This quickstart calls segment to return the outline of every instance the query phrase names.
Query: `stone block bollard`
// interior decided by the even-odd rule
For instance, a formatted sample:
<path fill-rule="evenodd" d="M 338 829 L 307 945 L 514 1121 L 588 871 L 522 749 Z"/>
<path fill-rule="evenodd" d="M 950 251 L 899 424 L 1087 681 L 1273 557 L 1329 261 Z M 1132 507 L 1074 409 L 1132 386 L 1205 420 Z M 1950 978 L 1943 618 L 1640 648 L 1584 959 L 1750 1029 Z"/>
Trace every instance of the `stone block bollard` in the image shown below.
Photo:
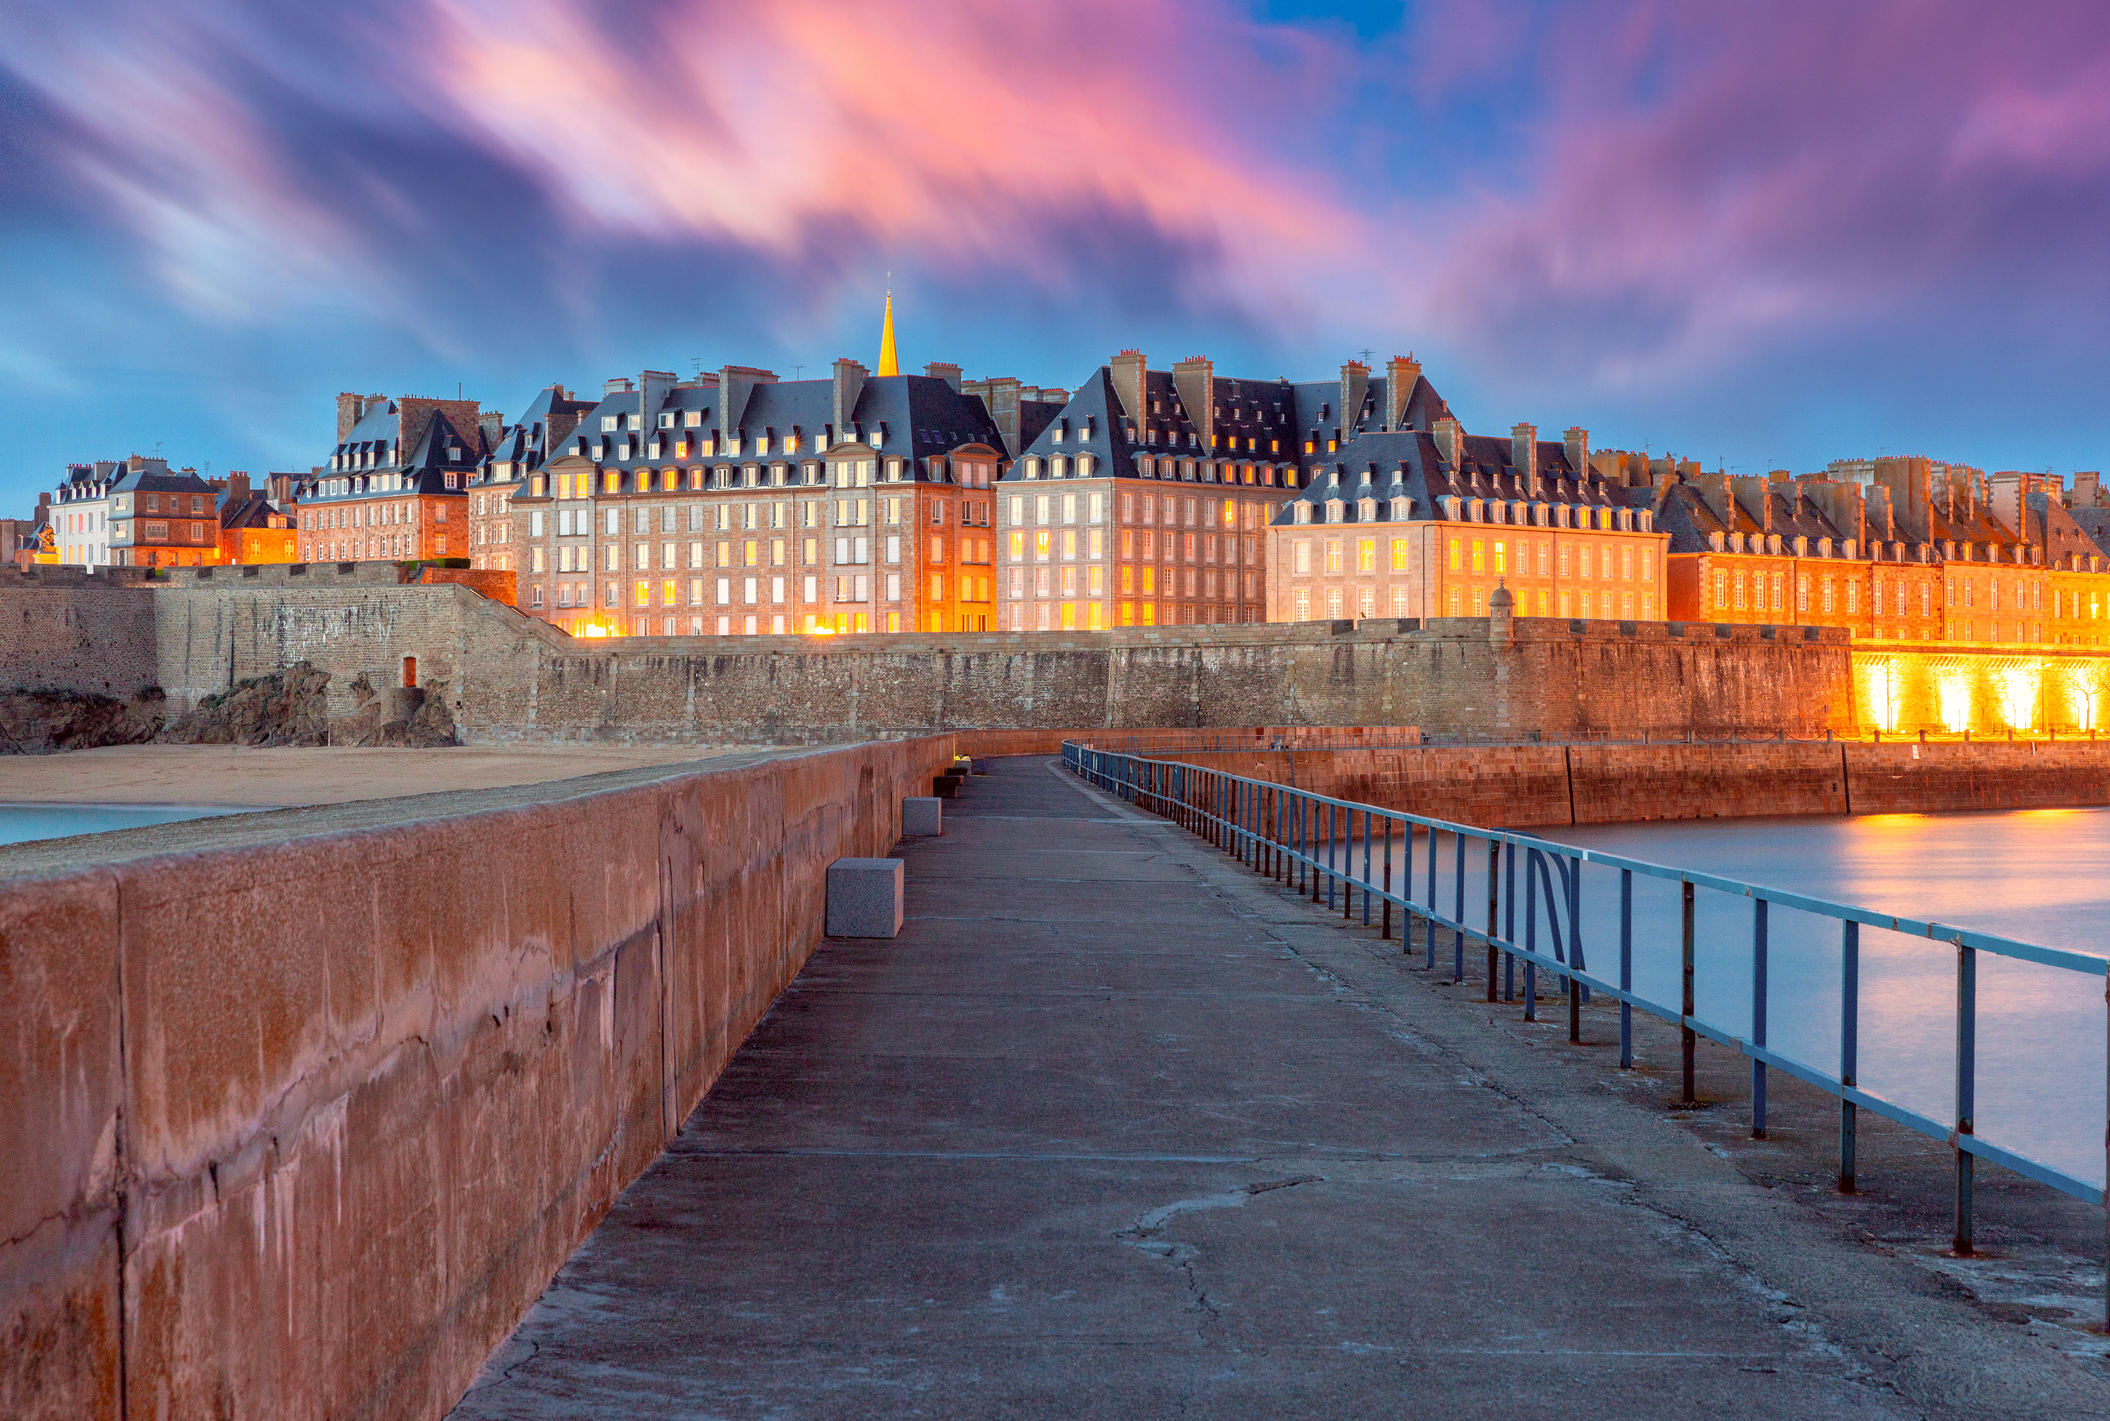
<path fill-rule="evenodd" d="M 891 938 L 897 935 L 904 919 L 904 861 L 891 858 L 842 858 L 830 864 L 827 876 L 826 935 L 835 938 Z"/>
<path fill-rule="evenodd" d="M 902 802 L 902 836 L 909 837 L 942 836 L 942 801 L 935 797 L 905 797 Z"/>

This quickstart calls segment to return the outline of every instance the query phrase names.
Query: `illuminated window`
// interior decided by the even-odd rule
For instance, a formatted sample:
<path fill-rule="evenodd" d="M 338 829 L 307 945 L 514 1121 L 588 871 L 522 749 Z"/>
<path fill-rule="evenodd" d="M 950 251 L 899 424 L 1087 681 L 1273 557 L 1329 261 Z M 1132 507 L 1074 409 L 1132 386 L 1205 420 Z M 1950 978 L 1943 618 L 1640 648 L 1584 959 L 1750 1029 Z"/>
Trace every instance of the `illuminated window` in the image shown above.
<path fill-rule="evenodd" d="M 1506 573 L 1506 543 L 1502 541 L 1496 541 L 1493 546 L 1493 571 L 1498 574 Z"/>
<path fill-rule="evenodd" d="M 1324 571 L 1328 573 L 1340 573 L 1343 569 L 1343 551 L 1341 539 L 1329 539 L 1325 545 Z"/>
<path fill-rule="evenodd" d="M 1471 572 L 1480 573 L 1485 571 L 1485 549 L 1483 540 L 1476 539 L 1471 542 Z M 1476 604 L 1479 596 L 1477 590 L 1474 595 Z"/>
<path fill-rule="evenodd" d="M 1408 539 L 1393 539 L 1391 545 L 1391 565 L 1393 571 L 1406 571 L 1408 564 Z"/>
<path fill-rule="evenodd" d="M 1462 571 L 1461 550 L 1461 542 L 1458 538 L 1449 539 L 1448 550 L 1448 565 L 1450 571 Z"/>
<path fill-rule="evenodd" d="M 1358 572 L 1375 572 L 1377 563 L 1376 539 L 1363 539 L 1358 541 Z"/>

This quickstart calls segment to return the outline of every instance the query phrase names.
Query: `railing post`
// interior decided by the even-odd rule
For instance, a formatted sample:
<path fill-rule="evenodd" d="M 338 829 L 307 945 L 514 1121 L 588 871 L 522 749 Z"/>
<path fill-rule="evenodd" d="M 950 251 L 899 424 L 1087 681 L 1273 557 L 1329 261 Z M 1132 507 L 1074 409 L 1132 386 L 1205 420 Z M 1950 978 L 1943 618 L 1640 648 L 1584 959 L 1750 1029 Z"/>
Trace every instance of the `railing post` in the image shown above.
<path fill-rule="evenodd" d="M 1427 970 L 1433 971 L 1435 959 L 1437 928 L 1433 915 L 1438 889 L 1437 881 L 1438 867 L 1438 832 L 1432 824 L 1427 830 L 1429 859 L 1428 864 L 1428 906 L 1430 916 L 1426 919 L 1427 939 Z M 1411 856 L 1408 865 L 1411 872 Z"/>
<path fill-rule="evenodd" d="M 1769 902 L 1761 897 L 1754 900 L 1752 1006 L 1752 1039 L 1754 1046 L 1763 1048 L 1767 1042 L 1768 936 Z M 1754 1058 L 1752 1069 L 1752 1138 L 1766 1138 L 1766 1107 L 1767 1069 L 1764 1062 Z"/>
<path fill-rule="evenodd" d="M 1619 987 L 1621 991 L 1620 1014 L 1620 1069 L 1631 1069 L 1633 1064 L 1632 1041 L 1632 1005 L 1629 999 L 1632 989 L 1632 870 L 1621 869 L 1621 882 Z"/>
<path fill-rule="evenodd" d="M 2104 1201 L 2105 1215 L 2105 1287 L 2104 1298 L 2106 1327 L 2110 1327 L 2110 974 L 2105 976 L 2106 1029 L 2106 1114 L 2104 1135 L 2106 1172 Z"/>
<path fill-rule="evenodd" d="M 1844 1093 L 1857 1087 L 1858 1020 L 1858 971 L 1859 923 L 1848 919 L 1842 928 L 1842 987 L 1840 1065 L 1842 1088 L 1839 1134 L 1839 1191 L 1850 1195 L 1856 1191 L 1856 1106 Z"/>
<path fill-rule="evenodd" d="M 1500 841 L 1491 837 L 1489 843 L 1488 881 L 1486 935 L 1487 949 L 1487 1002 L 1496 1001 L 1496 986 L 1498 971 L 1497 950 L 1498 911 L 1501 851 Z"/>
<path fill-rule="evenodd" d="M 1566 980 L 1568 1008 L 1569 1042 L 1580 1045 L 1580 1010 L 1586 989 L 1575 974 L 1583 969 L 1580 939 L 1580 897 L 1581 859 L 1571 859 L 1568 900 L 1568 964 L 1570 971 Z"/>
<path fill-rule="evenodd" d="M 1518 853 L 1512 843 L 1505 858 L 1505 895 L 1506 913 L 1505 940 L 1513 944 L 1516 939 L 1516 920 L 1515 887 Z M 1503 1001 L 1515 1001 L 1516 960 L 1513 953 L 1504 953 L 1504 982 Z"/>
<path fill-rule="evenodd" d="M 1464 853 L 1466 837 L 1462 830 L 1454 832 L 1454 865 L 1455 887 L 1454 921 L 1457 925 L 1453 932 L 1454 960 L 1454 984 L 1462 983 L 1462 967 L 1465 933 L 1463 928 L 1465 889 Z"/>
<path fill-rule="evenodd" d="M 1371 921 L 1372 854 L 1372 813 L 1367 807 L 1363 813 L 1362 926 L 1369 926 Z"/>
<path fill-rule="evenodd" d="M 1525 947 L 1528 952 L 1536 952 L 1536 869 L 1539 858 L 1539 850 L 1526 850 L 1525 862 L 1526 906 Z M 1526 1022 L 1536 1022 L 1535 961 L 1527 957 L 1525 963 L 1525 1005 L 1524 1018 Z M 1511 863 L 1511 941 L 1514 942 L 1513 914 L 1514 908 L 1513 896 L 1515 848 L 1512 844 Z"/>
<path fill-rule="evenodd" d="M 1695 1057 L 1696 1035 L 1689 1022 L 1695 1011 L 1694 948 L 1694 886 L 1689 879 L 1681 879 L 1682 899 L 1681 943 L 1682 988 L 1681 999 L 1681 1031 L 1682 1101 L 1687 1104 L 1695 1103 Z"/>
<path fill-rule="evenodd" d="M 1388 815 L 1386 822 L 1387 832 L 1383 852 L 1383 884 L 1381 940 L 1389 940 L 1393 905 L 1391 900 L 1392 882 L 1391 848 L 1393 839 L 1391 819 Z M 1402 896 L 1411 900 L 1411 824 L 1407 824 L 1404 848 L 1405 862 L 1402 880 L 1405 891 Z M 1403 953 L 1411 953 L 1411 932 L 1405 927 L 1410 917 L 1403 908 Z"/>
<path fill-rule="evenodd" d="M 1958 943 L 1955 1081 L 1955 1161 L 1956 1179 L 1954 1252 L 1961 1257 L 1973 1252 L 1973 1190 L 1975 1157 L 1963 1145 L 1974 1132 L 1975 1096 L 1975 1033 L 1976 953 L 1973 947 Z"/>

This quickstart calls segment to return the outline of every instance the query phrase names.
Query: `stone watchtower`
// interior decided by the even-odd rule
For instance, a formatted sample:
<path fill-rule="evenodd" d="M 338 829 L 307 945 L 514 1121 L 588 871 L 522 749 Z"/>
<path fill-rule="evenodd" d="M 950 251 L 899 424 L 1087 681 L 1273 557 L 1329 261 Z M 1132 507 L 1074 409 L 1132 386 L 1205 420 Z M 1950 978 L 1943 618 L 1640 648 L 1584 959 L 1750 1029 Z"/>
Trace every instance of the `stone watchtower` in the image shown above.
<path fill-rule="evenodd" d="M 1514 596 L 1506 589 L 1506 579 L 1498 582 L 1497 587 L 1489 597 L 1489 638 L 1491 645 L 1506 648 L 1514 645 Z"/>

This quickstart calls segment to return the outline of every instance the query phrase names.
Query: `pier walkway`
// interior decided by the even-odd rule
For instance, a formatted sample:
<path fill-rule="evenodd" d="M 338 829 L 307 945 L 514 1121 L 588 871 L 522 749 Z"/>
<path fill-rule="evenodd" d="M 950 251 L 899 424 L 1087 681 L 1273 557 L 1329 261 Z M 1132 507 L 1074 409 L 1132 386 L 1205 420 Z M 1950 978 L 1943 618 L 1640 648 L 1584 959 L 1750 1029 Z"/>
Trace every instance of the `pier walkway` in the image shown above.
<path fill-rule="evenodd" d="M 1553 1050 L 1400 968 L 1396 945 L 1339 925 L 1166 824 L 1090 792 L 1040 758 L 1002 761 L 953 805 L 943 839 L 907 842 L 908 920 L 898 940 L 824 943 L 656 1165 L 626 1193 L 453 1413 L 459 1418 L 1320 1416 L 1881 1417 L 2106 1413 L 2102 1362 L 2036 1342 L 2025 1328 L 1988 1319 L 1926 1268 L 1848 1240 L 1805 1206 L 1758 1185 L 1663 1112 L 1648 1083 L 1625 1095 L 1559 1067 Z"/>

